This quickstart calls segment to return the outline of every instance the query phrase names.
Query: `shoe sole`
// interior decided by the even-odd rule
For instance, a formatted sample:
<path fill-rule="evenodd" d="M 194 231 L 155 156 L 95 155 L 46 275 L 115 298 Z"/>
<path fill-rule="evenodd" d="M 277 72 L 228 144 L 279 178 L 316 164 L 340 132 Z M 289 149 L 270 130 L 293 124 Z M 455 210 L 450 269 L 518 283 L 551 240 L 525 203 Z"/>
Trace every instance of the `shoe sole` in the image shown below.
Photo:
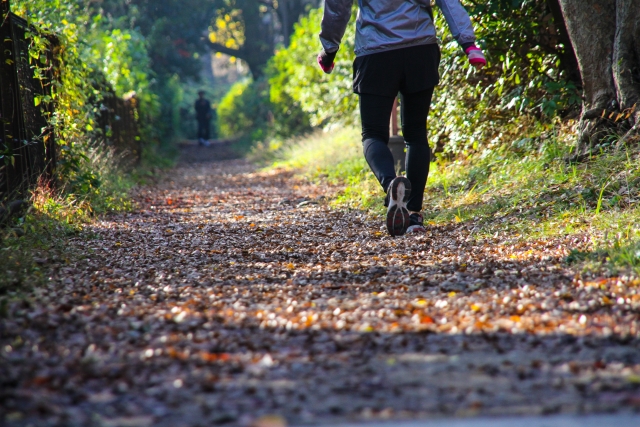
<path fill-rule="evenodd" d="M 409 226 L 406 232 L 407 234 L 412 233 L 426 233 L 426 228 L 423 226 L 418 225 Z"/>
<path fill-rule="evenodd" d="M 399 177 L 393 180 L 389 189 L 390 198 L 389 207 L 387 213 L 386 223 L 388 232 L 393 237 L 405 235 L 410 224 L 409 213 L 406 207 L 406 204 L 410 196 L 411 190 L 411 183 L 407 178 Z"/>

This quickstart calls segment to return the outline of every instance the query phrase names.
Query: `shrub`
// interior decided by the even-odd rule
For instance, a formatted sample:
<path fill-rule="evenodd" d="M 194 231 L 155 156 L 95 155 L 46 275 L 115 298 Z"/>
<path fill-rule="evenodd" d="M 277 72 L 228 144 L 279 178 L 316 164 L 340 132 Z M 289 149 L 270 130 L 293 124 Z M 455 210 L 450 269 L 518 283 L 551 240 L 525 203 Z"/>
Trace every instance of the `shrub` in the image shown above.
<path fill-rule="evenodd" d="M 105 81 L 121 96 L 129 92 L 136 92 L 145 119 L 142 125 L 149 125 L 158 110 L 157 98 L 149 89 L 151 78 L 149 70 L 149 59 L 144 38 L 134 30 L 117 28 L 104 21 L 98 16 L 92 16 L 74 0 L 15 0 L 12 10 L 42 32 L 55 34 L 61 44 L 57 51 L 59 67 L 53 99 L 43 99 L 38 101 L 55 103 L 55 112 L 48 119 L 55 129 L 60 152 L 57 173 L 66 191 L 82 197 L 89 197 L 97 200 L 101 197 L 100 188 L 105 181 L 101 175 L 105 169 L 96 167 L 95 157 L 89 154 L 95 152 L 94 142 L 98 107 Z M 30 55 L 31 65 L 36 76 L 41 66 L 40 52 L 48 47 L 49 41 L 34 34 L 31 39 Z"/>
<path fill-rule="evenodd" d="M 311 10 L 308 16 L 302 18 L 295 28 L 288 48 L 277 51 L 269 64 L 268 73 L 271 86 L 271 100 L 278 100 L 287 97 L 298 104 L 301 109 L 309 118 L 311 126 L 323 126 L 331 124 L 350 125 L 358 122 L 358 100 L 352 91 L 352 64 L 355 57 L 354 51 L 355 33 L 355 8 L 341 47 L 336 58 L 336 65 L 332 74 L 328 75 L 322 72 L 317 65 L 315 58 L 321 47 L 318 37 L 322 15 L 322 8 Z"/>
<path fill-rule="evenodd" d="M 218 109 L 218 127 L 221 137 L 239 137 L 256 141 L 265 137 L 267 133 L 269 124 L 272 119 L 271 107 L 268 95 L 268 87 L 264 81 L 255 82 L 249 78 L 233 85 L 229 91 L 220 102 Z"/>
<path fill-rule="evenodd" d="M 245 145 L 271 138 L 282 139 L 295 135 L 305 133 L 311 130 L 308 117 L 286 93 L 281 93 L 277 96 L 271 96 L 269 83 L 264 79 L 257 80 L 247 79 L 233 85 L 229 91 L 220 102 L 217 112 L 217 124 L 221 136 L 240 138 Z"/>

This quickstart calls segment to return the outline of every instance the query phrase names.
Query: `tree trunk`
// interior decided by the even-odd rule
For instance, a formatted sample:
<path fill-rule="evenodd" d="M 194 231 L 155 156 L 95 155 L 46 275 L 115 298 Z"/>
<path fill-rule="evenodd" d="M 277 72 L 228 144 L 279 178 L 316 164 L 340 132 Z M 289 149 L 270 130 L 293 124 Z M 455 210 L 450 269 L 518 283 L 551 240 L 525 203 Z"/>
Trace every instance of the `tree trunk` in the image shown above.
<path fill-rule="evenodd" d="M 236 1 L 236 5 L 242 12 L 242 18 L 244 29 L 244 44 L 238 49 L 229 48 L 224 45 L 217 43 L 209 43 L 209 46 L 212 50 L 242 59 L 246 62 L 254 79 L 257 80 L 263 76 L 265 67 L 268 61 L 273 54 L 274 48 L 273 21 L 270 17 L 262 14 L 260 10 L 260 3 L 252 0 Z"/>
<path fill-rule="evenodd" d="M 638 113 L 633 114 L 630 110 L 638 99 L 639 87 L 638 70 L 640 65 L 638 47 L 640 43 L 638 17 L 640 13 L 640 0 L 559 0 L 568 32 L 579 64 L 584 90 L 583 108 L 578 141 L 580 151 L 591 150 L 596 146 L 611 139 L 612 135 L 628 132 L 630 128 L 637 127 L 633 132 L 637 134 Z"/>
<path fill-rule="evenodd" d="M 293 23 L 289 13 L 290 5 L 289 6 L 290 0 L 279 0 L 278 5 L 277 12 L 281 23 L 282 29 L 283 42 L 285 47 L 289 46 L 290 37 L 294 22 Z"/>
<path fill-rule="evenodd" d="M 617 97 L 621 111 L 630 111 L 632 123 L 637 130 L 640 119 L 640 76 L 640 0 L 617 0 L 616 18 L 617 22 L 613 56 L 613 74 Z"/>
<path fill-rule="evenodd" d="M 289 46 L 290 38 L 294 30 L 294 26 L 305 13 L 308 7 L 317 7 L 320 2 L 316 0 L 278 0 L 276 10 L 282 26 L 281 31 L 285 47 Z"/>

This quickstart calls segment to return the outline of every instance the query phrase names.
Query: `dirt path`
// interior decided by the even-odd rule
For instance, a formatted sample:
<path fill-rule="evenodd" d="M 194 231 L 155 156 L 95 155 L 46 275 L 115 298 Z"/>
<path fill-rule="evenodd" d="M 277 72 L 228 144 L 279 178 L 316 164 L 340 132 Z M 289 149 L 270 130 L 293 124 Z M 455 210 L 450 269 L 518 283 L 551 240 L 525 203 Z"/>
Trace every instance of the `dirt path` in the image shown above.
<path fill-rule="evenodd" d="M 137 212 L 101 218 L 70 244 L 69 259 L 52 265 L 51 283 L 26 303 L 10 307 L 11 317 L 0 320 L 0 411 L 7 426 L 171 426 L 250 425 L 257 416 L 276 413 L 294 424 L 353 420 L 506 414 L 579 413 L 640 410 L 639 282 L 630 278 L 581 279 L 561 263 L 567 246 L 580 246 L 574 239 L 522 243 L 508 235 L 478 242 L 472 236 L 474 223 L 432 227 L 426 235 L 392 239 L 382 230 L 382 221 L 361 213 L 331 210 L 325 201 L 329 191 L 295 179 L 289 172 L 264 173 L 233 157 L 223 145 L 207 149 L 185 147 L 184 160 L 162 184 L 139 191 Z"/>

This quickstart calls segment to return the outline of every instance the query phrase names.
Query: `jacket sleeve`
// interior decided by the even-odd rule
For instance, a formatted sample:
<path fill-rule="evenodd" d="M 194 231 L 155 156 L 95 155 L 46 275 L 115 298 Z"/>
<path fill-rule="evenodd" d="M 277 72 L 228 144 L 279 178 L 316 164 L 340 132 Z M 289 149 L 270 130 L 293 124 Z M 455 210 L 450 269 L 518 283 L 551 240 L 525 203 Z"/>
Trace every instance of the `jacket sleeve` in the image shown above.
<path fill-rule="evenodd" d="M 436 4 L 442 12 L 453 36 L 460 46 L 465 48 L 474 43 L 476 39 L 472 25 L 468 14 L 461 4 L 459 0 L 436 0 Z"/>
<path fill-rule="evenodd" d="M 328 54 L 338 50 L 342 39 L 351 16 L 351 11 L 354 0 L 325 0 L 324 11 L 321 26 L 320 38 L 323 48 Z"/>

